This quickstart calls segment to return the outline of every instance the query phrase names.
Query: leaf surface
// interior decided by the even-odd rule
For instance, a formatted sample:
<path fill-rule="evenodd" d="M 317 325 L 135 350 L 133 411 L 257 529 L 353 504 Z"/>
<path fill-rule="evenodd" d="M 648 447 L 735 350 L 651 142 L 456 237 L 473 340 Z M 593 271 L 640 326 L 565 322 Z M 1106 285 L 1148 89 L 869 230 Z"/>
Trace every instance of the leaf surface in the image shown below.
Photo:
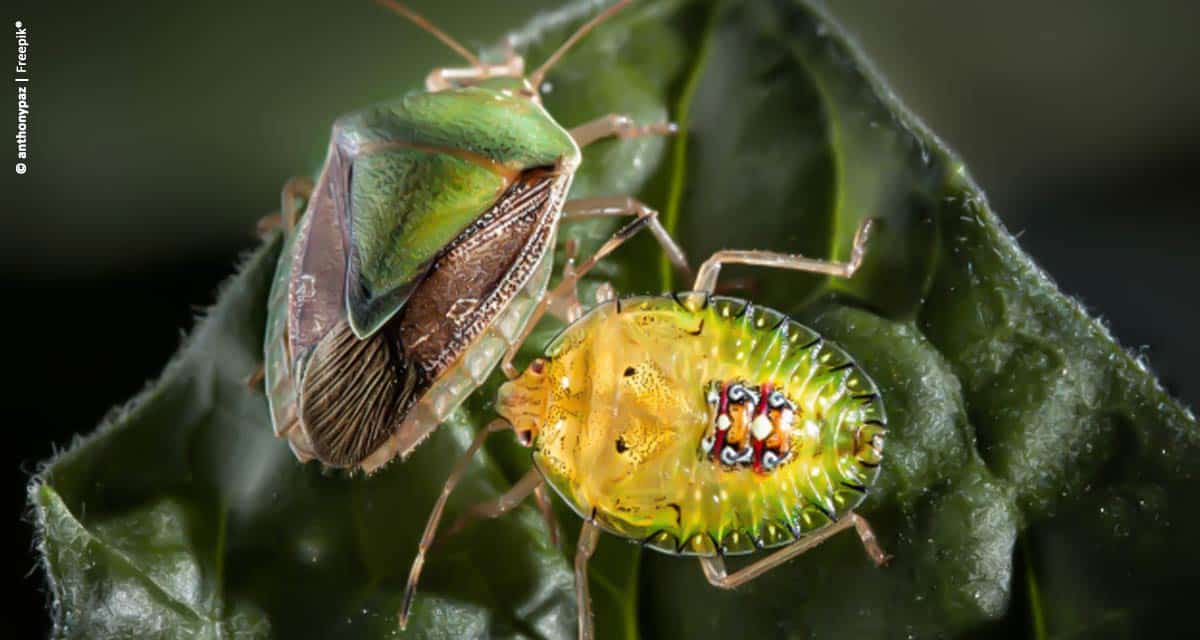
<path fill-rule="evenodd" d="M 856 227 L 868 216 L 876 221 L 862 270 L 849 282 L 788 272 L 727 268 L 721 281 L 749 286 L 741 295 L 792 314 L 842 344 L 878 383 L 888 410 L 890 431 L 881 479 L 861 510 L 895 560 L 885 569 L 871 566 L 854 535 L 843 535 L 732 593 L 708 586 L 694 560 L 668 557 L 606 537 L 591 570 L 600 637 L 928 637 L 1031 634 L 1065 637 L 1167 630 L 1186 619 L 1185 587 L 1200 569 L 1200 523 L 1190 507 L 1200 435 L 1194 415 L 1165 393 L 1148 369 L 1034 265 L 1004 228 L 958 158 L 897 101 L 846 36 L 821 11 L 797 1 L 697 2 L 665 0 L 639 2 L 591 34 L 547 77 L 546 107 L 567 127 L 616 111 L 646 121 L 676 118 L 683 132 L 675 138 L 607 141 L 588 148 L 572 196 L 635 194 L 656 208 L 696 264 L 719 248 L 764 248 L 844 261 Z M 266 295 L 279 243 L 276 237 L 248 259 L 157 384 L 46 466 L 31 485 L 59 637 L 392 637 L 404 579 L 428 511 L 454 462 L 476 430 L 489 421 L 498 375 L 407 461 L 364 479 L 299 465 L 270 431 L 264 399 L 242 383 L 260 359 Z M 559 506 L 567 541 L 554 549 L 532 504 L 503 518 L 475 525 L 436 549 L 427 566 L 409 635 L 415 638 L 575 636 L 572 560 L 577 518 Z M 587 301 L 600 279 L 629 294 L 684 288 L 651 240 L 639 239 L 601 266 L 582 291 Z M 477 458 L 450 504 L 450 514 L 505 491 L 529 466 L 527 451 L 499 437 Z M 516 34 L 532 65 L 542 59 L 593 11 L 584 3 L 544 16 Z M 615 228 L 611 221 L 564 226 L 586 256 Z M 530 358 L 558 327 L 550 321 L 534 333 L 523 355 Z"/>

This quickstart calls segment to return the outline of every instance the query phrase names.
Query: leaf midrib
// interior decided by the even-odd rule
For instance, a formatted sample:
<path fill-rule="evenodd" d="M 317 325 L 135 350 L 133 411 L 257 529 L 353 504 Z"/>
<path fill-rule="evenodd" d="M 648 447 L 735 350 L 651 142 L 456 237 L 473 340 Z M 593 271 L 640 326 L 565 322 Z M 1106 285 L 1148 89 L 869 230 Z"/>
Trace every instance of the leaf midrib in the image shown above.
<path fill-rule="evenodd" d="M 697 91 L 701 77 L 710 57 L 711 47 L 723 7 L 723 0 L 716 0 L 711 5 L 695 58 L 689 71 L 675 108 L 675 123 L 678 129 L 672 150 L 672 162 L 667 203 L 663 223 L 669 235 L 676 238 L 687 172 L 687 152 L 691 104 Z M 675 291 L 674 274 L 672 266 L 665 253 L 659 258 L 661 290 L 666 291 Z"/>

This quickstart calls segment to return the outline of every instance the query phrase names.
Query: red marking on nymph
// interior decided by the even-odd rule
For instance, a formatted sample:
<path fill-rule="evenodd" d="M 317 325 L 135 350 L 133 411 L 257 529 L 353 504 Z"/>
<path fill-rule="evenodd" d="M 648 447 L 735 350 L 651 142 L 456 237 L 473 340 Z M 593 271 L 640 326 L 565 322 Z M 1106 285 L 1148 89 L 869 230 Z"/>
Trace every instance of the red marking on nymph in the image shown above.
<path fill-rule="evenodd" d="M 707 396 L 716 410 L 711 427 L 711 436 L 706 436 L 701 445 L 708 458 L 727 468 L 748 468 L 759 474 L 767 474 L 788 460 L 791 454 L 790 431 L 785 430 L 784 418 L 795 411 L 793 402 L 785 398 L 780 407 L 771 406 L 771 396 L 779 392 L 774 383 L 766 382 L 751 386 L 743 382 L 712 381 Z M 734 385 L 744 390 L 748 395 L 738 402 L 743 405 L 734 424 L 732 412 L 734 402 L 730 395 Z M 755 433 L 756 421 L 766 419 L 772 427 L 765 437 L 760 439 Z M 733 455 L 729 463 L 722 455 L 727 447 Z M 770 453 L 775 459 L 769 468 L 766 464 L 766 457 Z M 729 432 L 737 429 L 738 441 L 734 443 Z M 723 415 L 726 421 L 726 429 L 720 428 Z M 714 400 L 712 394 L 719 385 L 719 393 Z"/>
<path fill-rule="evenodd" d="M 767 399 L 774 387 L 773 383 L 763 383 L 760 387 L 760 394 L 758 406 L 756 407 L 755 416 L 764 414 L 767 410 Z"/>
<path fill-rule="evenodd" d="M 765 446 L 765 440 L 760 440 L 753 435 L 753 430 L 750 435 L 751 435 L 753 450 L 753 468 L 755 472 L 762 473 L 764 472 L 762 465 L 763 450 Z M 754 416 L 764 415 L 768 407 L 768 397 L 773 389 L 773 383 L 763 383 L 760 387 L 759 403 L 756 408 Z"/>

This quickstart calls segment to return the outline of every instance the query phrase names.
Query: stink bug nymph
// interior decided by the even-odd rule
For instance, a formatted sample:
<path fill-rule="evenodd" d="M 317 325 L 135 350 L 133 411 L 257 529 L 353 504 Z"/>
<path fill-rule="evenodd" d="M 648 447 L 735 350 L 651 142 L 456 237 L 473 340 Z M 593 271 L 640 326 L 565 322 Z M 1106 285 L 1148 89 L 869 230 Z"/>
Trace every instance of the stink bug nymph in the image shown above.
<path fill-rule="evenodd" d="M 637 217 L 592 257 L 597 260 L 638 230 L 649 227 L 679 270 L 687 271 L 686 258 L 657 221 L 656 212 L 630 197 L 566 200 L 584 146 L 602 138 L 672 133 L 670 123 L 639 126 L 623 115 L 609 115 L 571 129 L 562 128 L 541 104 L 539 88 L 548 69 L 587 32 L 629 2 L 621 0 L 582 26 L 536 70 L 526 76 L 522 57 L 510 51 L 502 64 L 487 64 L 413 11 L 391 0 L 377 0 L 439 38 L 468 61 L 470 67 L 433 69 L 423 90 L 337 119 L 322 170 L 316 182 L 296 178 L 284 188 L 281 218 L 287 234 L 271 289 L 265 343 L 265 382 L 275 434 L 287 439 L 298 460 L 316 459 L 328 466 L 373 471 L 394 457 L 410 452 L 504 360 L 507 368 L 548 285 L 559 222 L 607 216 Z"/>
<path fill-rule="evenodd" d="M 737 263 L 808 271 L 849 278 L 861 263 L 870 220 L 859 228 L 849 262 L 835 263 L 763 251 L 719 251 L 702 265 L 692 291 L 603 301 L 564 329 L 526 369 L 501 387 L 496 407 L 502 417 L 480 433 L 455 469 L 431 515 L 409 577 L 401 619 L 403 624 L 445 503 L 470 457 L 491 433 L 511 428 L 532 451 L 534 467 L 503 496 L 467 511 L 450 531 L 459 530 L 471 517 L 499 515 L 547 484 L 584 520 L 575 559 L 580 639 L 593 637 L 586 566 L 602 530 L 668 554 L 697 556 L 704 575 L 714 586 L 732 590 L 848 528 L 856 530 L 873 562 L 888 561 L 866 520 L 854 512 L 879 474 L 887 420 L 877 386 L 844 350 L 781 313 L 740 299 L 713 295 L 720 265 Z M 730 574 L 723 557 L 779 547 L 777 551 Z M 566 294 L 566 281 L 552 295 Z"/>

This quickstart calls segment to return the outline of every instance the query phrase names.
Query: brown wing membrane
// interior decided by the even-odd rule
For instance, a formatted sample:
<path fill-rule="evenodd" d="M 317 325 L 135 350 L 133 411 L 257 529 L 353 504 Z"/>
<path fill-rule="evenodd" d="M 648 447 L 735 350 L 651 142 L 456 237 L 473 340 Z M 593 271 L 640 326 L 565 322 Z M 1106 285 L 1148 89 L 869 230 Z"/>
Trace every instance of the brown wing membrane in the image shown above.
<path fill-rule="evenodd" d="M 409 403 L 418 375 L 395 351 L 390 339 L 381 332 L 365 340 L 358 340 L 347 321 L 343 320 L 321 340 L 312 355 L 304 375 L 300 409 L 303 422 L 317 456 L 328 464 L 341 467 L 354 465 L 380 445 L 391 434 L 398 417 Z"/>
<path fill-rule="evenodd" d="M 459 357 L 507 304 L 516 290 L 523 286 L 532 268 L 541 257 L 544 246 L 529 246 L 535 232 L 548 233 L 552 230 L 546 219 L 557 176 L 545 171 L 531 171 L 522 175 L 497 204 L 448 246 L 409 300 L 398 325 L 398 333 L 406 355 L 421 366 L 426 380 L 433 380 Z"/>
<path fill-rule="evenodd" d="M 336 467 L 353 467 L 379 448 L 392 434 L 421 394 L 463 353 L 525 283 L 546 248 L 554 213 L 555 175 L 544 170 L 525 172 L 490 210 L 473 223 L 440 254 L 399 315 L 368 339 L 359 340 L 344 317 L 322 337 L 303 367 L 300 412 L 301 422 L 320 461 Z"/>

